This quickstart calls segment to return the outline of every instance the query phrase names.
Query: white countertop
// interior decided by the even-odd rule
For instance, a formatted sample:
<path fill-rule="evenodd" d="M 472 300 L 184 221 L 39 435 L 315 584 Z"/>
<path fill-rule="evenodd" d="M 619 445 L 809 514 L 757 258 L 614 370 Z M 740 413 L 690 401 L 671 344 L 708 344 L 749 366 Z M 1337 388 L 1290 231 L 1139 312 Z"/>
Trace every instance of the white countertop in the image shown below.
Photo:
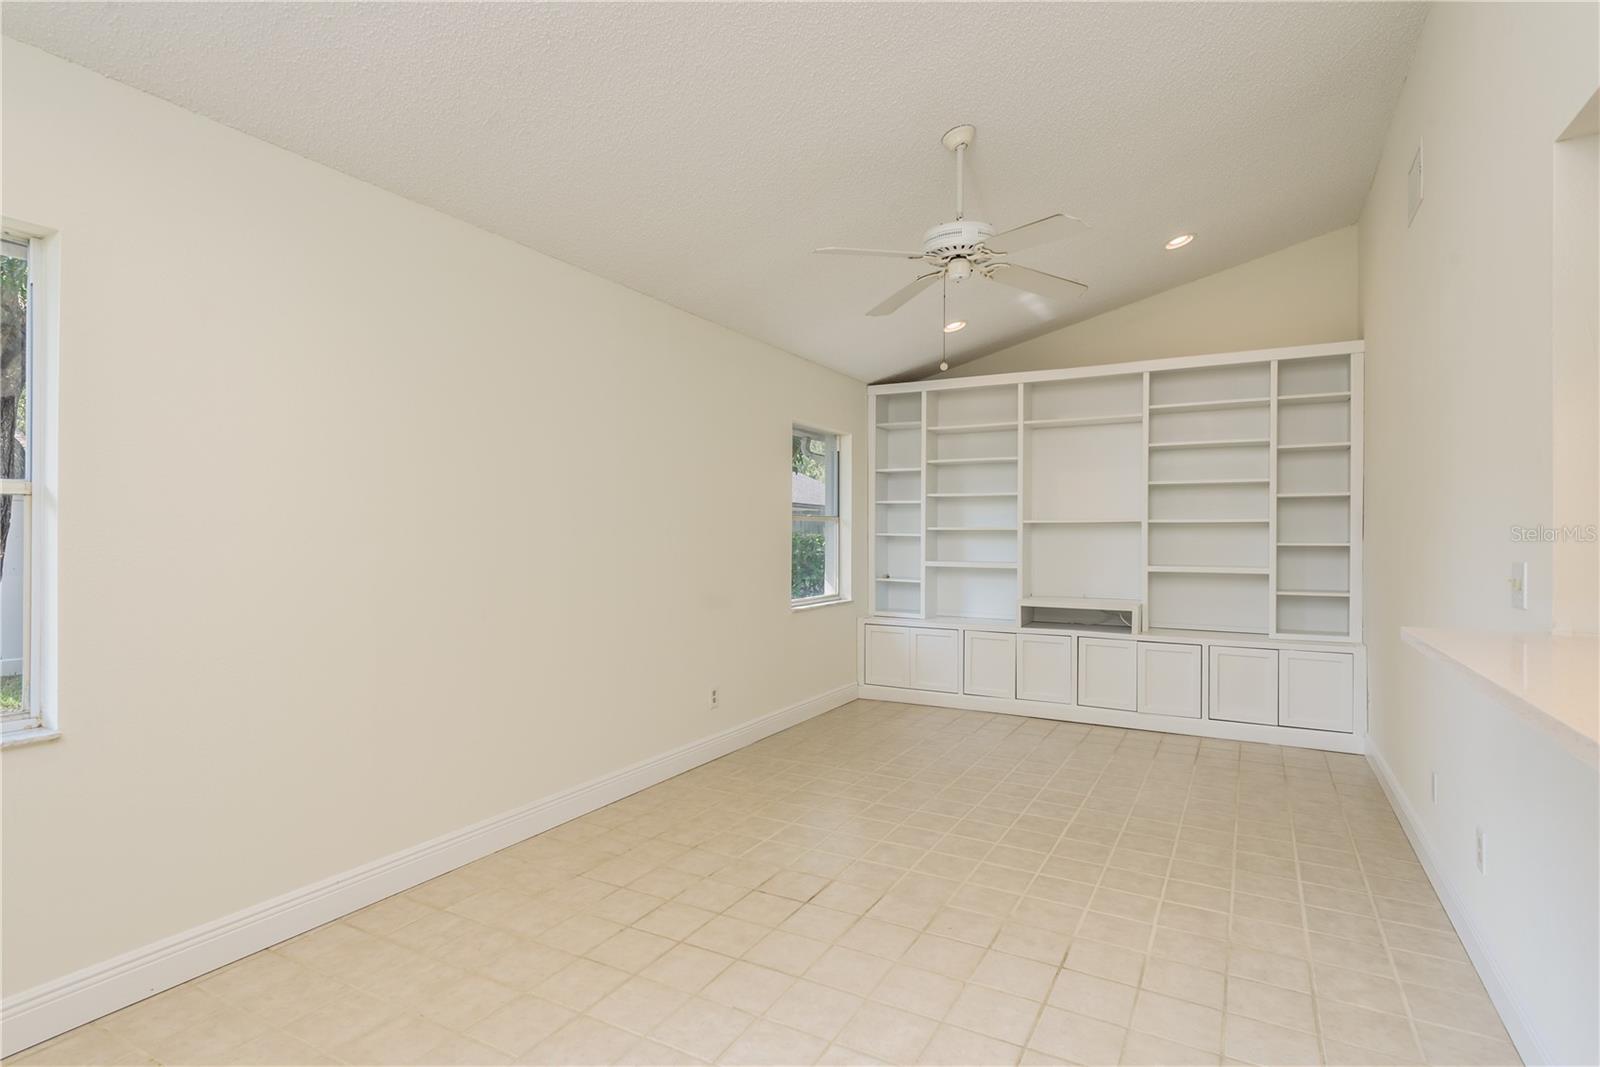
<path fill-rule="evenodd" d="M 1401 628 L 1402 639 L 1432 658 L 1462 672 L 1480 689 L 1559 739 L 1568 749 L 1592 765 L 1600 765 L 1600 637 L 1529 633 L 1522 634 L 1412 627 Z"/>

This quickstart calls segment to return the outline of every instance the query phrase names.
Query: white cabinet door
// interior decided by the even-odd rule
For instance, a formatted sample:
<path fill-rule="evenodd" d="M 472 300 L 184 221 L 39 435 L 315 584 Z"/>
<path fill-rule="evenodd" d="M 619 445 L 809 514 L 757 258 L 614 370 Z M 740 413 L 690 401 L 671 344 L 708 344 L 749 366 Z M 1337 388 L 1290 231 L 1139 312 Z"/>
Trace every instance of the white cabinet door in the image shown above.
<path fill-rule="evenodd" d="M 1010 633 L 967 631 L 963 680 L 963 692 L 970 695 L 1011 699 L 1015 697 L 1016 675 L 1016 636 Z"/>
<path fill-rule="evenodd" d="M 904 688 L 911 687 L 911 630 L 906 627 L 864 626 L 864 680 L 865 684 Z"/>
<path fill-rule="evenodd" d="M 913 629 L 911 633 L 911 687 L 923 690 L 954 693 L 959 691 L 958 680 L 960 652 L 959 647 L 959 630 Z"/>
<path fill-rule="evenodd" d="M 1212 646 L 1210 650 L 1209 719 L 1277 726 L 1279 719 L 1278 650 L 1270 649 Z"/>
<path fill-rule="evenodd" d="M 1084 706 L 1115 710 L 1134 711 L 1137 703 L 1136 664 L 1136 647 L 1133 641 L 1080 637 L 1078 641 L 1078 703 Z"/>
<path fill-rule="evenodd" d="M 1354 710 L 1353 703 L 1354 667 L 1353 654 L 1288 650 L 1280 652 L 1279 691 L 1280 725 L 1343 732 L 1353 732 Z"/>
<path fill-rule="evenodd" d="M 1197 718 L 1201 716 L 1202 690 L 1202 646 L 1139 641 L 1137 648 L 1138 680 L 1138 711 L 1142 713 Z"/>
<path fill-rule="evenodd" d="M 1017 698 L 1023 700 L 1042 701 L 1069 705 L 1073 703 L 1072 648 L 1070 636 L 1055 636 L 1020 634 L 1017 638 Z"/>

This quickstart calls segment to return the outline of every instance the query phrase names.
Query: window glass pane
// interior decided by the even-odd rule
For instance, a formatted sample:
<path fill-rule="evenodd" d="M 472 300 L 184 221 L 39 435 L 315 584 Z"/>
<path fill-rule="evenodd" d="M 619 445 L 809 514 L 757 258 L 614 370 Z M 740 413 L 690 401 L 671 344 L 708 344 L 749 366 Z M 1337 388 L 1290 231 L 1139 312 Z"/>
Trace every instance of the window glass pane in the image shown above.
<path fill-rule="evenodd" d="M 812 520 L 796 519 L 792 521 L 791 599 L 796 600 L 838 595 L 838 522 L 822 519 Z"/>
<path fill-rule="evenodd" d="M 28 303 L 29 299 L 27 245 L 6 238 L 0 258 L 0 478 L 17 479 L 26 478 L 27 398 Z"/>
<path fill-rule="evenodd" d="M 796 428 L 793 433 L 793 457 L 791 487 L 792 511 L 802 514 L 837 514 L 837 448 L 835 435 L 823 434 Z"/>
<path fill-rule="evenodd" d="M 0 495 L 0 534 L 3 538 L 3 555 L 0 559 L 0 719 L 10 721 L 29 716 L 26 670 L 28 651 L 27 644 L 26 535 L 28 500 L 24 496 Z"/>

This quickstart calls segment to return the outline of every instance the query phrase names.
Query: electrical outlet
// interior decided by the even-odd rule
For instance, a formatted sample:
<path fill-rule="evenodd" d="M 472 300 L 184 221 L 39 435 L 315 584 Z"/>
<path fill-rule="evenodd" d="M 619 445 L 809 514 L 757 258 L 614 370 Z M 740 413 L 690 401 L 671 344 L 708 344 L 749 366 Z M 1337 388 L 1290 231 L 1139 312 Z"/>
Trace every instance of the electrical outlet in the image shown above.
<path fill-rule="evenodd" d="M 1484 830 L 1480 827 L 1475 830 L 1476 840 L 1476 868 L 1480 874 L 1485 873 L 1486 865 L 1486 836 Z"/>
<path fill-rule="evenodd" d="M 710 691 L 710 698 L 709 705 L 711 709 L 715 709 L 719 707 L 720 701 L 719 690 L 713 687 Z"/>
<path fill-rule="evenodd" d="M 1528 610 L 1528 564 L 1524 561 L 1512 563 L 1512 571 L 1510 581 L 1512 593 L 1512 605 L 1514 609 L 1523 610 Z"/>
<path fill-rule="evenodd" d="M 1438 774 L 1435 770 L 1430 777 L 1430 799 L 1432 803 L 1437 804 L 1439 792 L 1439 778 Z"/>

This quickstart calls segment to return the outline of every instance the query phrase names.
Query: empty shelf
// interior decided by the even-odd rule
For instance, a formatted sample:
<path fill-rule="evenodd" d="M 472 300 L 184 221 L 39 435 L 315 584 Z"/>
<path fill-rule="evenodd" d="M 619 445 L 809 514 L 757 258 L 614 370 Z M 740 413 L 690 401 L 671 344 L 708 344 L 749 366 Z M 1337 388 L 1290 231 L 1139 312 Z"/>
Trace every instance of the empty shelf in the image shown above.
<path fill-rule="evenodd" d="M 1269 444 L 1268 439 L 1250 438 L 1248 439 L 1227 439 L 1169 442 L 1151 442 L 1149 446 L 1150 450 L 1161 450 L 1187 448 L 1231 447 L 1252 446 L 1265 446 Z"/>
<path fill-rule="evenodd" d="M 1279 542 L 1276 547 L 1283 548 L 1349 548 L 1351 543 L 1347 541 L 1335 542 Z"/>
<path fill-rule="evenodd" d="M 1024 525 L 1138 525 L 1143 521 L 1137 518 L 1127 519 L 1110 518 L 1076 519 L 1061 518 L 1063 519 L 1024 519 Z"/>
<path fill-rule="evenodd" d="M 1220 410 L 1266 405 L 1270 403 L 1269 397 L 1233 399 L 1159 404 L 1150 404 L 1151 413 L 1164 412 L 1174 412 Z"/>
<path fill-rule="evenodd" d="M 1348 599 L 1351 594 L 1346 591 L 1292 590 L 1279 589 L 1277 595 L 1282 596 L 1330 598 L 1337 598 Z"/>
<path fill-rule="evenodd" d="M 1233 567 L 1214 566 L 1210 567 L 1202 566 L 1152 566 L 1147 569 L 1152 573 L 1183 574 L 1244 575 L 1267 575 L 1267 568 Z"/>
<path fill-rule="evenodd" d="M 921 502 L 917 500 L 879 500 L 875 502 L 880 505 L 919 505 Z"/>
<path fill-rule="evenodd" d="M 1269 525 L 1269 519 L 1148 519 L 1149 525 Z"/>
<path fill-rule="evenodd" d="M 1016 429 L 1017 423 L 1013 422 L 991 423 L 957 424 L 941 426 L 934 426 L 929 428 L 929 433 L 967 433 L 990 432 Z"/>
<path fill-rule="evenodd" d="M 1338 491 L 1336 492 L 1303 492 L 1281 493 L 1277 494 L 1278 499 L 1328 499 L 1347 498 L 1351 495 L 1349 491 Z"/>
<path fill-rule="evenodd" d="M 1295 444 L 1278 444 L 1278 452 L 1293 451 L 1339 450 L 1351 448 L 1350 442 L 1327 442 L 1325 443 Z"/>
<path fill-rule="evenodd" d="M 1028 596 L 1020 599 L 1019 604 L 1026 607 L 1060 608 L 1107 611 L 1129 611 L 1139 607 L 1141 602 L 1137 600 L 1114 598 L 1095 598 L 1052 596 Z"/>
<path fill-rule="evenodd" d="M 931 493 L 926 494 L 931 499 L 956 498 L 1011 498 L 1019 495 L 1014 491 L 1007 492 L 965 492 Z"/>
<path fill-rule="evenodd" d="M 877 428 L 885 430 L 896 430 L 915 429 L 920 427 L 920 421 L 892 421 L 890 422 L 881 422 L 877 423 Z"/>
<path fill-rule="evenodd" d="M 1152 481 L 1148 483 L 1151 487 L 1162 486 L 1218 486 L 1241 485 L 1270 485 L 1269 479 L 1260 478 L 1258 479 L 1208 479 Z"/>
<path fill-rule="evenodd" d="M 882 474 L 907 473 L 920 473 L 920 467 L 887 467 L 876 469 L 875 473 Z"/>
<path fill-rule="evenodd" d="M 992 561 L 935 561 L 929 560 L 925 565 L 930 568 L 975 569 L 1015 570 L 1018 565 L 1014 562 Z"/>
<path fill-rule="evenodd" d="M 1115 414 L 1117 415 L 1085 416 L 1045 419 L 1033 419 L 1025 421 L 1024 425 L 1031 429 L 1061 428 L 1066 427 L 1106 425 L 1143 422 L 1143 414 Z"/>
<path fill-rule="evenodd" d="M 927 532 L 997 532 L 1016 533 L 1016 527 L 1012 526 L 929 526 Z"/>
<path fill-rule="evenodd" d="M 1348 400 L 1351 395 L 1349 391 L 1312 393 L 1281 395 L 1278 399 L 1280 405 L 1293 404 L 1326 402 L 1342 400 Z"/>
<path fill-rule="evenodd" d="M 895 538 L 918 538 L 921 534 L 913 533 L 881 532 L 877 532 L 876 536 L 880 537 Z"/>
<path fill-rule="evenodd" d="M 929 466 L 938 465 L 961 465 L 1017 462 L 1018 456 L 1011 456 L 984 457 L 974 458 L 938 459 L 931 459 L 927 461 Z"/>
<path fill-rule="evenodd" d="M 890 583 L 915 584 L 921 584 L 920 579 L 911 578 L 880 576 L 874 579 L 879 582 Z"/>

